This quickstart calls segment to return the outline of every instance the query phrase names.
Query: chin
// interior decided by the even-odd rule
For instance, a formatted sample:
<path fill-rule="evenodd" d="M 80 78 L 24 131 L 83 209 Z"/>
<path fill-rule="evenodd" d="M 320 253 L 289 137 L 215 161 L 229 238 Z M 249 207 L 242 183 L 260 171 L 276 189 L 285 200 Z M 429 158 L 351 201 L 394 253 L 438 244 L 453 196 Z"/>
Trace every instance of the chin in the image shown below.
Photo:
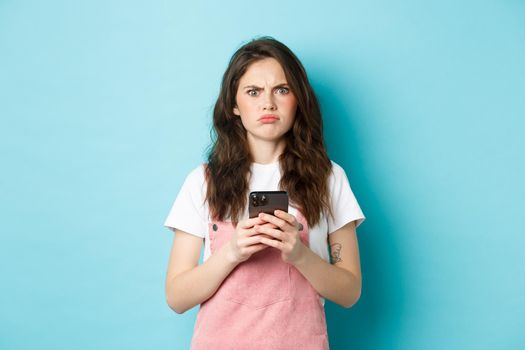
<path fill-rule="evenodd" d="M 252 139 L 255 141 L 273 142 L 277 142 L 281 140 L 283 138 L 282 135 L 252 135 Z"/>

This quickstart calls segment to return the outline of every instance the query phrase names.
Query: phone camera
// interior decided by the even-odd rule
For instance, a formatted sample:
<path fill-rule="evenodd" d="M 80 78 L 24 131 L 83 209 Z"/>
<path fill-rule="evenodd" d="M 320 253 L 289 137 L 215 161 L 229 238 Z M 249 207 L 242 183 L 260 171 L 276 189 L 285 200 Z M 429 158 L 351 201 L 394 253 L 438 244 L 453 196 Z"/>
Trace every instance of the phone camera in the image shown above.
<path fill-rule="evenodd" d="M 266 195 L 262 194 L 252 194 L 250 199 L 253 206 L 254 207 L 266 205 L 268 200 Z"/>

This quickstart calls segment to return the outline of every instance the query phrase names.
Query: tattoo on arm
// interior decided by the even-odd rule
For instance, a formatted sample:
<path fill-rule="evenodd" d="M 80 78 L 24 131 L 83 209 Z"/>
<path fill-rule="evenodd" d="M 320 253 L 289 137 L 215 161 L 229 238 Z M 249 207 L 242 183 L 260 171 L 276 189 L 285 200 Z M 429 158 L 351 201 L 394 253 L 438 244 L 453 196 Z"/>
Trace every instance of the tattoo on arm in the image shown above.
<path fill-rule="evenodd" d="M 342 261 L 341 256 L 341 251 L 342 245 L 338 243 L 335 243 L 330 246 L 331 258 L 333 264 L 337 263 Z"/>

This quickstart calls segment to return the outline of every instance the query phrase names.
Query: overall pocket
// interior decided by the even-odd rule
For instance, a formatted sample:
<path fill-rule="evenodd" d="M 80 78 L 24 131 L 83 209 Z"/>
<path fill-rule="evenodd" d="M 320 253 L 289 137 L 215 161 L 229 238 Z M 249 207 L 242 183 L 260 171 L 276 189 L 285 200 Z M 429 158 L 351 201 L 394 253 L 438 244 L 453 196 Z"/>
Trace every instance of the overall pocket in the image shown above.
<path fill-rule="evenodd" d="M 254 254 L 246 261 L 238 265 L 223 282 L 221 287 L 223 296 L 229 301 L 245 305 L 256 309 L 263 308 L 276 303 L 286 301 L 291 298 L 291 269 L 290 265 L 282 260 L 280 251 L 272 247 L 267 248 Z"/>
<path fill-rule="evenodd" d="M 281 260 L 281 253 L 277 248 L 269 247 L 254 254 L 247 260 L 239 264 L 225 279 L 217 291 L 217 295 L 231 302 L 248 306 L 255 309 L 263 308 L 276 303 L 286 301 L 291 298 L 292 281 L 291 276 L 291 265 Z M 211 241 L 211 251 L 214 253 L 230 240 L 235 230 L 230 222 L 213 222 L 209 224 L 209 234 Z"/>

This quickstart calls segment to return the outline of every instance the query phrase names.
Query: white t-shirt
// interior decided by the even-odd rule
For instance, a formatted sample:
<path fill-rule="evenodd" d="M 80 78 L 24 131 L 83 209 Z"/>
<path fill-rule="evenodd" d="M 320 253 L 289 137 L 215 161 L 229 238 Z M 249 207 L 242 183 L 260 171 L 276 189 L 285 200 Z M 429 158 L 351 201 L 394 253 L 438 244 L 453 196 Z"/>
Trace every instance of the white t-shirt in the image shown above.
<path fill-rule="evenodd" d="M 204 165 L 200 165 L 189 173 L 163 225 L 173 230 L 178 229 L 203 238 L 205 243 L 203 261 L 207 260 L 211 254 L 208 224 L 212 222 L 205 199 L 206 191 L 206 184 L 204 170 Z M 313 227 L 309 227 L 309 239 L 310 249 L 328 262 L 330 262 L 328 244 L 328 235 L 334 232 L 348 223 L 356 220 L 356 228 L 364 221 L 365 217 L 352 191 L 345 172 L 339 165 L 332 161 L 332 172 L 329 178 L 329 190 L 334 218 L 323 214 L 319 223 Z M 249 191 L 279 191 L 280 171 L 279 161 L 267 164 L 252 163 L 251 167 L 252 173 L 249 186 Z M 288 212 L 293 215 L 297 214 L 297 209 L 290 206 Z M 247 209 L 240 220 L 248 218 Z"/>

